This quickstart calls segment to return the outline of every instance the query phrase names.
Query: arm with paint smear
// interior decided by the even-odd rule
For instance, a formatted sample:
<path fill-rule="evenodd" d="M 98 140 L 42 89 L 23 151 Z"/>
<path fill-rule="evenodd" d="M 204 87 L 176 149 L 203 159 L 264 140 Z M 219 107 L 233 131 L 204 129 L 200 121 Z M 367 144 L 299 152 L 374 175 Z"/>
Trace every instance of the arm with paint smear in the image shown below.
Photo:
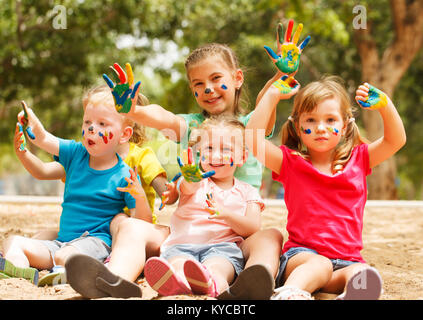
<path fill-rule="evenodd" d="M 19 128 L 20 124 L 17 123 L 15 134 L 14 142 L 15 152 L 18 158 L 27 171 L 35 178 L 41 180 L 52 180 L 61 179 L 65 178 L 65 171 L 62 165 L 56 161 L 48 162 L 44 162 L 24 147 L 22 150 L 21 138 L 24 137 L 22 129 Z"/>
<path fill-rule="evenodd" d="M 384 136 L 369 144 L 368 148 L 369 156 L 369 166 L 372 168 L 376 166 L 396 153 L 406 142 L 406 134 L 403 123 L 392 101 L 385 93 L 378 89 L 367 83 L 365 83 L 357 88 L 355 100 L 364 110 L 378 110 L 382 118 L 384 127 Z"/>
<path fill-rule="evenodd" d="M 283 154 L 281 149 L 265 138 L 264 131 L 274 110 L 281 99 L 290 97 L 294 95 L 298 92 L 300 85 L 295 79 L 285 76 L 284 76 L 273 84 L 263 95 L 250 119 L 247 124 L 246 131 L 252 134 L 246 134 L 246 143 L 250 151 L 262 164 L 279 175 L 283 159 Z"/>
<path fill-rule="evenodd" d="M 103 78 L 112 91 L 115 102 L 116 110 L 132 120 L 142 125 L 160 130 L 161 130 L 166 137 L 175 141 L 180 141 L 186 130 L 186 124 L 183 118 L 176 115 L 157 104 L 153 104 L 142 106 L 137 105 L 137 99 L 140 88 L 140 82 L 137 82 L 133 87 L 133 74 L 132 69 L 129 63 L 126 64 L 126 74 L 119 64 L 115 63 L 111 69 L 117 85 L 105 74 L 103 74 Z"/>

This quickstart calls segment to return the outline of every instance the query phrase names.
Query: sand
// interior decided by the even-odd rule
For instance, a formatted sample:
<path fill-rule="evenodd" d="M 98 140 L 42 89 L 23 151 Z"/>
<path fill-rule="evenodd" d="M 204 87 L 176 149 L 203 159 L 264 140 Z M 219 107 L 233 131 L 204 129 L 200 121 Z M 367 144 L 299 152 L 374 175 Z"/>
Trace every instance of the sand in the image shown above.
<path fill-rule="evenodd" d="M 366 207 L 363 234 L 364 248 L 362 252 L 364 259 L 372 266 L 378 269 L 384 281 L 382 300 L 423 300 L 423 207 Z M 0 248 L 2 248 L 3 241 L 7 236 L 16 234 L 30 237 L 40 230 L 58 227 L 61 209 L 60 205 L 52 204 L 8 204 L 0 202 Z M 67 284 L 55 286 L 38 287 L 25 280 L 15 278 L 0 280 L 0 300 L 67 300 L 84 299 Z M 282 231 L 286 239 L 286 208 L 268 207 L 263 214 L 263 228 L 275 227 Z M 199 300 L 208 299 L 207 297 L 190 295 L 167 297 L 158 297 L 155 291 L 150 288 L 144 279 L 140 277 L 138 281 L 143 289 L 143 300 L 160 299 Z M 159 215 L 159 223 L 168 224 L 170 215 L 176 207 L 168 206 Z M 319 293 L 315 295 L 315 299 L 333 299 L 334 295 Z M 44 270 L 41 275 L 48 272 Z"/>

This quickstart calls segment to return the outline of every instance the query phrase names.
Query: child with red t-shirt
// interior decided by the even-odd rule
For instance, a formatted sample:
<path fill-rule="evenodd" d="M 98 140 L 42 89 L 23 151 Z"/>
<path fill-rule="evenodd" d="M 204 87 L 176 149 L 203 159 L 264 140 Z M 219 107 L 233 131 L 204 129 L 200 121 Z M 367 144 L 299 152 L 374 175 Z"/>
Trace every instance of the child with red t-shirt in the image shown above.
<path fill-rule="evenodd" d="M 331 293 L 342 293 L 338 299 L 378 299 L 382 290 L 382 280 L 377 270 L 367 265 L 361 255 L 362 241 L 363 214 L 367 195 L 366 176 L 371 173 L 371 169 L 393 155 L 405 144 L 406 136 L 402 121 L 391 100 L 381 91 L 366 83 L 357 88 L 355 100 L 365 109 L 377 109 L 381 115 L 384 126 L 384 136 L 371 143 L 367 143 L 361 138 L 353 117 L 352 108 L 348 94 L 344 87 L 336 77 L 327 77 L 311 83 L 301 90 L 295 97 L 293 111 L 282 129 L 282 145 L 278 147 L 263 139 L 259 132 L 263 127 L 281 95 L 280 89 L 275 86 L 267 90 L 246 127 L 253 130 L 246 142 L 255 157 L 273 172 L 273 179 L 282 183 L 285 189 L 285 200 L 288 211 L 287 228 L 289 236 L 283 247 L 277 283 L 276 295 L 272 299 L 311 299 L 311 293 L 320 290 Z"/>

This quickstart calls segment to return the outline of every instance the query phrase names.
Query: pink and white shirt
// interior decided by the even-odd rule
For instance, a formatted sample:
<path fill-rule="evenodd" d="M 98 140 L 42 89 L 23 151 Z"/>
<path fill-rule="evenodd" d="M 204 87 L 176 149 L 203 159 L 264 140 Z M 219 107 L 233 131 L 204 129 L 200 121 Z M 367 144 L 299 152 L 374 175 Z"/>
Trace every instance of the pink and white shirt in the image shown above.
<path fill-rule="evenodd" d="M 245 215 L 248 203 L 254 202 L 260 205 L 261 210 L 264 210 L 264 203 L 257 189 L 250 185 L 235 178 L 233 187 L 229 189 L 222 189 L 215 184 L 210 178 L 201 180 L 198 190 L 194 194 L 188 195 L 181 193 L 178 207 L 171 217 L 170 226 L 170 234 L 161 247 L 161 252 L 170 246 L 178 244 L 211 244 L 225 242 L 234 242 L 239 245 L 243 240 L 224 220 L 212 219 L 208 219 L 210 213 L 206 210 L 206 206 L 207 193 L 212 193 L 214 201 L 224 207 L 229 213 L 240 215 Z"/>

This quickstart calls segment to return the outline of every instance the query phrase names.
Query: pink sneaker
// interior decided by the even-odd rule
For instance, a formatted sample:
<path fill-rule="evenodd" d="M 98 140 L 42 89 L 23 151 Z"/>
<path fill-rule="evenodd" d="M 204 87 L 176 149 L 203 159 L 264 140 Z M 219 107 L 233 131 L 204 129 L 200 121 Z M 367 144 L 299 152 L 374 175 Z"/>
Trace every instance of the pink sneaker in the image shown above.
<path fill-rule="evenodd" d="M 202 294 L 207 295 L 215 298 L 218 294 L 215 281 L 208 271 L 206 267 L 200 263 L 194 260 L 187 260 L 184 264 L 184 273 L 186 278 L 192 289 L 193 293 L 198 294 Z"/>
<path fill-rule="evenodd" d="M 145 265 L 144 272 L 145 277 L 150 286 L 162 296 L 166 296 L 184 294 L 192 294 L 192 292 L 188 286 L 176 274 L 173 268 L 168 261 L 162 258 L 157 257 L 153 257 L 148 259 Z"/>

